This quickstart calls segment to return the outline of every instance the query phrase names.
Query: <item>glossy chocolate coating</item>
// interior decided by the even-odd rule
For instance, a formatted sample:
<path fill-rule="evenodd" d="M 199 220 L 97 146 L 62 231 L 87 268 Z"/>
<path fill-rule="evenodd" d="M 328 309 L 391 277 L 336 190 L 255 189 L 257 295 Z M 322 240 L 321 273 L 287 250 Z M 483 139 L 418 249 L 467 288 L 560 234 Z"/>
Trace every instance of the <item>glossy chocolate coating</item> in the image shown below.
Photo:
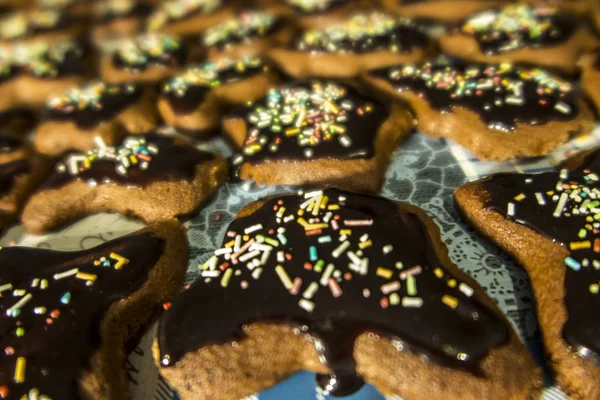
<path fill-rule="evenodd" d="M 442 365 L 481 374 L 480 363 L 492 349 L 508 341 L 508 328 L 503 320 L 483 303 L 481 293 L 466 295 L 464 284 L 457 281 L 437 256 L 429 233 L 419 215 L 399 204 L 380 197 L 362 195 L 328 188 L 323 193 L 328 199 L 328 205 L 339 204 L 341 208 L 330 213 L 330 220 L 326 217 L 329 207 L 312 214 L 305 205 L 304 218 L 319 226 L 317 234 L 309 234 L 310 226 L 304 228 L 296 212 L 307 199 L 304 195 L 290 195 L 267 199 L 262 206 L 248 216 L 237 218 L 230 224 L 224 246 L 238 235 L 251 232 L 251 238 L 274 246 L 260 267 L 238 255 L 228 261 L 221 254 L 213 266 L 220 271 L 226 262 L 225 272 L 215 279 L 200 277 L 174 301 L 160 322 L 158 336 L 162 366 L 173 365 L 186 353 L 211 344 L 221 344 L 244 338 L 243 325 L 260 322 L 290 325 L 308 333 L 321 344 L 316 347 L 330 369 L 337 385 L 329 390 L 337 394 L 347 394 L 359 388 L 362 380 L 357 376 L 352 352 L 356 337 L 365 332 L 372 332 L 390 339 L 396 348 L 417 352 Z M 342 229 L 351 229 L 348 251 L 336 254 Z M 367 260 L 368 272 L 358 273 L 351 265 L 354 257 Z M 288 275 L 290 287 L 286 287 L 278 271 L 282 266 Z M 276 254 L 279 250 L 291 255 L 286 261 L 277 260 Z M 444 303 L 450 297 L 457 300 L 455 309 Z M 314 308 L 310 311 L 299 303 L 308 299 Z M 235 271 L 225 285 L 224 277 L 228 268 Z M 311 285 L 319 288 L 310 296 L 304 293 Z M 318 255 L 308 263 L 312 245 Z M 275 233 L 280 226 L 285 228 L 284 238 Z M 393 300 L 393 295 L 404 297 L 401 305 Z M 292 281 L 302 280 L 293 294 Z M 350 224 L 356 221 L 371 221 L 371 225 Z M 421 305 L 410 307 L 409 301 L 421 301 Z M 385 284 L 398 286 L 386 293 Z M 321 384 L 331 383 L 327 377 L 320 377 Z M 409 281 L 414 277 L 416 285 L 413 292 Z M 257 268 L 263 269 L 258 278 L 254 275 Z M 331 241 L 320 241 L 327 236 L 333 237 Z M 321 196 L 314 204 L 324 204 Z M 282 223 L 289 214 L 293 220 Z M 206 267 L 206 277 L 211 271 L 210 267 Z M 318 263 L 326 268 L 318 271 Z"/>

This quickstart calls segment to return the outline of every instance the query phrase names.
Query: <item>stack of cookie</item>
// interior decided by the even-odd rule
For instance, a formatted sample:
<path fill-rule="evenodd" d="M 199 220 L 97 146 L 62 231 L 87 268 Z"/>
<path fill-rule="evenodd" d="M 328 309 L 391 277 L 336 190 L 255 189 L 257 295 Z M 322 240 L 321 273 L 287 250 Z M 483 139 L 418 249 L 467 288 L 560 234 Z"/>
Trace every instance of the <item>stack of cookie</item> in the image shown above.
<path fill-rule="evenodd" d="M 182 399 L 240 399 L 269 388 L 299 370 L 313 370 L 324 395 L 347 396 L 368 382 L 384 395 L 413 399 L 538 399 L 543 389 L 541 372 L 500 309 L 473 278 L 461 271 L 449 258 L 436 223 L 419 207 L 378 196 L 396 149 L 411 132 L 453 140 L 480 159 L 500 161 L 546 155 L 571 139 L 592 132 L 600 103 L 600 61 L 597 5 L 591 0 L 545 2 L 488 0 L 258 0 L 251 2 L 216 0 L 27 0 L 7 4 L 0 16 L 0 233 L 18 221 L 33 236 L 53 232 L 86 215 L 111 211 L 145 222 L 145 229 L 85 251 L 61 252 L 20 247 L 0 248 L 0 398 L 30 399 L 128 398 L 123 358 L 163 310 L 153 352 L 158 368 Z M 555 172 L 537 176 L 501 175 L 456 189 L 455 199 L 465 218 L 523 265 L 530 275 L 550 362 L 560 387 L 575 399 L 600 399 L 600 319 L 593 310 L 600 305 L 600 201 L 598 150 L 569 160 Z M 285 185 L 294 189 L 244 206 L 229 226 L 221 245 L 200 267 L 198 279 L 181 293 L 188 264 L 187 238 L 182 224 L 230 180 L 272 186 Z M 223 137 L 233 152 L 230 157 L 200 149 L 197 141 Z"/>

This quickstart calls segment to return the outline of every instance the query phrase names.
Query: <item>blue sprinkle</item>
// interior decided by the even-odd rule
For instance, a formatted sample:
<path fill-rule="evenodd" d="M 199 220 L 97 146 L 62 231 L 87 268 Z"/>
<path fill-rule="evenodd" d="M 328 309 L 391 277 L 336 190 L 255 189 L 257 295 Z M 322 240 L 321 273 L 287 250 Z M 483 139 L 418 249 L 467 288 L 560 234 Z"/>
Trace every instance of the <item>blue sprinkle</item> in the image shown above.
<path fill-rule="evenodd" d="M 61 303 L 66 305 L 69 304 L 70 300 L 71 300 L 71 296 L 70 292 L 66 292 L 61 298 L 60 301 Z"/>
<path fill-rule="evenodd" d="M 321 243 L 330 243 L 332 240 L 331 236 L 327 235 L 328 236 L 322 236 L 318 238 L 318 242 Z"/>
<path fill-rule="evenodd" d="M 575 271 L 579 271 L 581 268 L 581 264 L 573 258 L 571 257 L 566 257 L 565 260 L 565 264 Z"/>
<path fill-rule="evenodd" d="M 318 260 L 317 248 L 314 246 L 310 246 L 309 251 L 310 255 L 310 259 L 313 263 L 314 262 Z"/>
<path fill-rule="evenodd" d="M 287 238 L 281 233 L 280 232 L 277 236 L 279 240 L 282 245 L 286 245 L 287 243 Z"/>

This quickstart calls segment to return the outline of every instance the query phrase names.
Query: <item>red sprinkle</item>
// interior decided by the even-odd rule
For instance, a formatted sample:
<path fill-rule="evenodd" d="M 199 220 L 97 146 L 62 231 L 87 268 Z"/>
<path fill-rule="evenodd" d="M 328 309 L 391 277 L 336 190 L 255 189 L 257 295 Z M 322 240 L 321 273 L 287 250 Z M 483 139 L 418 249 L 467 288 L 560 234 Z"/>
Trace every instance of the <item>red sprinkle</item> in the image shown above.
<path fill-rule="evenodd" d="M 218 267 L 223 271 L 225 270 L 229 267 L 229 263 L 227 262 L 225 262 L 223 263 Z"/>
<path fill-rule="evenodd" d="M 316 229 L 305 231 L 306 236 L 318 235 L 322 233 L 322 229 L 321 228 L 317 228 L 319 229 Z"/>
<path fill-rule="evenodd" d="M 169 302 L 167 302 L 163 304 L 163 308 L 165 311 L 170 309 L 171 305 L 171 303 Z"/>

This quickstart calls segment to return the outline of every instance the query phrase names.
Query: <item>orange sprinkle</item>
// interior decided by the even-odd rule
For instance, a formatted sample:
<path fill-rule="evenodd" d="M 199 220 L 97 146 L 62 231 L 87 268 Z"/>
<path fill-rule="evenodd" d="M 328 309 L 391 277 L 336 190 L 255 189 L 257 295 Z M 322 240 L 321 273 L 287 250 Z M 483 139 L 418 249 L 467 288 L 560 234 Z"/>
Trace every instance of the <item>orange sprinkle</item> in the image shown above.
<path fill-rule="evenodd" d="M 387 297 L 383 297 L 380 301 L 380 306 L 385 309 L 386 308 L 389 306 L 389 301 Z"/>
<path fill-rule="evenodd" d="M 221 219 L 221 215 L 219 214 L 218 213 L 215 217 L 216 222 L 217 221 L 220 221 Z"/>
<path fill-rule="evenodd" d="M 600 253 L 600 238 L 596 238 L 594 241 L 593 246 L 593 251 L 597 253 Z"/>
<path fill-rule="evenodd" d="M 320 228 L 316 229 L 304 231 L 307 236 L 318 235 L 322 233 L 322 229 Z"/>
<path fill-rule="evenodd" d="M 352 274 L 348 272 L 347 271 L 344 275 L 344 279 L 347 280 L 351 280 L 352 278 Z"/>
<path fill-rule="evenodd" d="M 170 309 L 171 305 L 171 303 L 169 302 L 167 302 L 163 304 L 163 308 L 165 311 Z"/>
<path fill-rule="evenodd" d="M 290 253 L 286 253 L 285 256 L 286 260 L 290 261 L 292 259 L 292 255 Z"/>
<path fill-rule="evenodd" d="M 307 262 L 304 263 L 304 268 L 307 270 L 312 270 L 313 267 L 311 263 Z"/>
<path fill-rule="evenodd" d="M 274 205 L 273 208 L 274 211 L 277 211 L 279 207 L 277 206 L 279 205 Z"/>
<path fill-rule="evenodd" d="M 273 235 L 275 233 L 274 229 L 269 229 L 268 233 L 271 235 Z"/>
<path fill-rule="evenodd" d="M 279 205 L 283 205 L 283 203 L 284 203 L 282 199 L 279 199 L 278 202 Z"/>
<path fill-rule="evenodd" d="M 223 271 L 225 270 L 229 267 L 229 263 L 227 262 L 225 262 L 223 263 L 218 267 Z"/>
<path fill-rule="evenodd" d="M 4 398 L 3 399 L 7 398 L 9 391 L 7 387 L 5 386 L 0 386 L 0 398 Z"/>
<path fill-rule="evenodd" d="M 54 309 L 56 310 L 53 310 L 50 314 L 53 319 L 57 319 L 60 315 L 60 311 L 58 309 Z"/>
<path fill-rule="evenodd" d="M 53 323 L 54 321 L 53 319 L 49 318 L 47 318 L 46 321 L 47 324 L 49 325 Z"/>

